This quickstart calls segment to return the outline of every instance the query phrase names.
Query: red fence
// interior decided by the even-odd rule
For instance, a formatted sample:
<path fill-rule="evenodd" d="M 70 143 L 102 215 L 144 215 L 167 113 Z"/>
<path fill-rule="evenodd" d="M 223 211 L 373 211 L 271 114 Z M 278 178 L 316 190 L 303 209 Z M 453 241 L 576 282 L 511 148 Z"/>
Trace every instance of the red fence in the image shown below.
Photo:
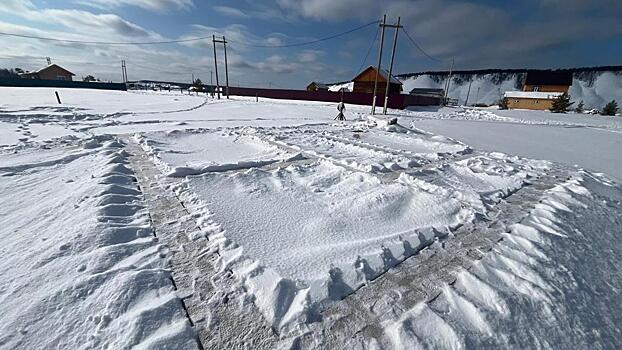
<path fill-rule="evenodd" d="M 372 105 L 372 94 L 365 93 L 349 92 L 312 91 L 300 90 L 274 89 L 253 88 L 229 87 L 229 94 L 241 96 L 254 96 L 266 98 L 313 101 L 334 102 L 339 102 L 343 100 L 344 103 L 364 105 Z M 388 104 L 388 108 L 403 109 L 409 106 L 440 105 L 440 99 L 427 96 L 420 96 L 400 94 L 389 94 Z M 380 93 L 377 97 L 377 106 L 384 106 L 384 95 Z"/>

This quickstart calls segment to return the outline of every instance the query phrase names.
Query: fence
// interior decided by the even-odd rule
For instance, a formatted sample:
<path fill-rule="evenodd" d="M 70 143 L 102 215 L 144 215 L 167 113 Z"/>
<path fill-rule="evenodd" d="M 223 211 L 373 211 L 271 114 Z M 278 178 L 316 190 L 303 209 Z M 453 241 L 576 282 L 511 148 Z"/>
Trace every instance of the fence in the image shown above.
<path fill-rule="evenodd" d="M 332 102 L 339 102 L 343 100 L 344 103 L 364 105 L 372 105 L 373 98 L 372 94 L 365 93 L 347 92 L 314 91 L 298 90 L 276 89 L 253 88 L 229 87 L 229 95 L 247 96 L 280 99 Z M 427 96 L 417 96 L 401 94 L 389 94 L 388 108 L 403 109 L 409 106 L 440 105 L 440 99 Z M 384 106 L 384 95 L 380 93 L 377 97 L 377 106 Z"/>
<path fill-rule="evenodd" d="M 14 79 L 0 78 L 0 86 L 11 87 L 38 87 L 61 88 L 97 89 L 108 90 L 117 90 L 126 91 L 127 89 L 126 84 L 122 83 L 114 83 L 92 82 L 73 81 L 53 80 L 25 79 Z"/>

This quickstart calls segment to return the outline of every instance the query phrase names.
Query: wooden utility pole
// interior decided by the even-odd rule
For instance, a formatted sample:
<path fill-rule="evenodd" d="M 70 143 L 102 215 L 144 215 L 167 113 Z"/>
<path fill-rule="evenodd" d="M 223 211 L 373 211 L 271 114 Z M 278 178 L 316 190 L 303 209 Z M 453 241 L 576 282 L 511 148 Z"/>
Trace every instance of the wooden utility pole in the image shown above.
<path fill-rule="evenodd" d="M 446 82 L 444 102 L 445 106 L 447 104 L 448 92 L 450 86 L 452 75 L 453 70 L 454 66 L 454 59 L 452 56 L 452 63 L 450 69 L 448 78 Z"/>
<path fill-rule="evenodd" d="M 469 82 L 469 84 L 466 98 L 465 102 L 465 106 L 468 106 L 468 102 L 471 88 L 472 82 L 472 78 Z"/>
<path fill-rule="evenodd" d="M 215 47 L 216 43 L 222 43 L 224 47 L 225 72 L 226 83 L 225 92 L 227 99 L 229 99 L 229 89 L 228 70 L 227 55 L 226 44 L 227 42 L 224 35 L 222 40 L 216 39 L 213 35 L 215 63 L 216 61 L 216 51 Z M 216 77 L 217 85 L 219 84 L 218 80 L 218 76 L 217 69 L 216 70 Z M 220 95 L 219 93 L 219 97 L 220 99 Z"/>
<path fill-rule="evenodd" d="M 229 87 L 228 72 L 227 53 L 227 45 L 226 47 L 227 42 L 224 35 L 223 36 L 223 40 L 222 40 L 224 48 L 225 69 L 226 87 L 226 91 L 225 89 L 227 99 L 229 99 Z"/>
<path fill-rule="evenodd" d="M 218 69 L 216 51 L 216 42 L 215 35 L 213 35 L 213 42 L 214 60 L 215 68 L 216 82 L 217 88 L 216 86 L 218 100 L 219 98 L 220 100 L 220 90 L 218 74 Z"/>
<path fill-rule="evenodd" d="M 395 54 L 398 37 L 399 28 L 401 28 L 400 23 L 400 18 L 399 16 L 396 25 L 386 25 L 384 26 L 395 28 L 395 34 L 392 51 L 389 71 L 388 74 L 386 87 L 385 94 L 385 98 L 383 110 L 383 114 L 387 114 L 388 99 L 389 93 L 389 89 L 392 75 L 392 71 L 394 60 L 394 56 Z"/>
<path fill-rule="evenodd" d="M 123 83 L 127 83 L 128 79 L 127 78 L 127 73 L 125 60 L 122 60 L 121 63 L 122 73 L 122 77 Z"/>
<path fill-rule="evenodd" d="M 374 115 L 375 113 L 376 101 L 377 91 L 377 87 L 379 74 L 381 67 L 382 55 L 384 40 L 384 31 L 386 20 L 386 15 L 387 14 L 383 15 L 383 19 L 380 25 L 381 29 L 381 38 L 379 52 L 377 70 L 375 78 L 374 87 L 373 93 L 372 108 L 371 114 Z"/>

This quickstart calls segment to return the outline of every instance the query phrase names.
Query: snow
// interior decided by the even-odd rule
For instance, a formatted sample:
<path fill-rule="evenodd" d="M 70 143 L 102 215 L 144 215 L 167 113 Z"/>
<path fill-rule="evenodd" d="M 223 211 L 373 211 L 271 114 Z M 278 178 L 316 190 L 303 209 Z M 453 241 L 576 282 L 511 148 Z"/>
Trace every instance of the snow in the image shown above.
<path fill-rule="evenodd" d="M 468 104 L 481 103 L 489 105 L 496 104 L 506 92 L 516 93 L 520 90 L 516 86 L 516 74 L 510 74 L 506 77 L 492 74 L 473 75 L 469 94 L 469 81 L 465 79 L 459 83 L 453 79 L 448 92 L 448 97 L 458 99 L 460 104 L 464 104 L 468 93 L 469 97 Z M 600 110 L 611 100 L 622 101 L 622 75 L 617 72 L 593 72 L 591 78 L 583 79 L 575 77 L 569 90 L 570 99 L 577 104 L 583 100 L 586 109 L 594 108 Z M 425 74 L 402 79 L 404 91 L 409 91 L 414 88 L 444 88 L 445 80 L 437 82 Z"/>
<path fill-rule="evenodd" d="M 275 347 L 459 348 L 556 347 L 620 347 L 620 314 L 616 291 L 621 289 L 619 230 L 622 218 L 621 118 L 574 114 L 470 108 L 414 108 L 404 111 L 390 110 L 390 117 L 368 116 L 368 106 L 347 106 L 347 122 L 334 123 L 335 103 L 233 97 L 229 100 L 165 92 L 132 92 L 59 89 L 64 105 L 57 105 L 52 89 L 0 88 L 0 253 L 5 261 L 0 270 L 4 282 L 0 290 L 0 348 L 195 348 L 206 333 L 213 347 L 233 347 L 236 335 L 254 330 L 237 328 L 226 313 L 257 318 L 276 339 Z M 163 226 L 176 232 L 182 241 L 163 241 L 158 234 Z M 176 290 L 176 277 L 183 276 L 190 289 Z M 608 76 L 600 75 L 595 86 L 604 87 Z M 444 258 L 456 269 L 440 270 Z M 462 249 L 450 257 L 452 243 Z"/>
<path fill-rule="evenodd" d="M 465 110 L 447 110 L 446 114 L 438 114 L 431 116 L 426 113 L 424 119 L 409 120 L 409 118 L 403 118 L 402 123 L 412 123 L 413 127 L 459 140 L 480 150 L 497 151 L 538 159 L 545 159 L 606 173 L 622 182 L 622 164 L 619 151 L 622 146 L 622 120 L 618 117 L 608 117 L 574 114 L 557 114 L 540 111 L 496 111 L 472 109 Z"/>
<path fill-rule="evenodd" d="M 138 135 L 137 139 L 141 142 L 146 151 L 153 156 L 155 162 L 161 166 L 163 171 L 170 176 L 184 177 L 190 175 L 196 175 L 208 172 L 233 170 L 260 166 L 295 157 L 295 155 L 291 154 L 250 135 L 244 135 L 234 130 L 210 131 L 202 133 L 198 130 L 186 131 L 175 130 L 167 132 L 150 133 L 148 138 Z"/>
<path fill-rule="evenodd" d="M 471 269 L 459 274 L 454 284 L 445 286 L 440 296 L 428 305 L 421 304 L 408 311 L 401 318 L 385 323 L 385 330 L 395 347 L 411 346 L 443 348 L 495 348 L 543 346 L 560 348 L 619 347 L 620 320 L 619 306 L 608 297 L 620 288 L 620 270 L 617 263 L 621 245 L 613 243 L 619 239 L 620 216 L 622 193 L 620 187 L 593 173 L 579 172 L 574 177 L 546 192 L 538 206 L 519 224 L 515 225 L 494 250 Z"/>
<path fill-rule="evenodd" d="M 504 93 L 504 97 L 509 98 L 522 98 L 545 99 L 553 99 L 563 94 L 559 92 L 547 92 L 525 91 L 507 91 Z"/>
<path fill-rule="evenodd" d="M 75 146 L 61 146 L 53 151 L 39 149 L 1 155 L 0 188 L 3 198 L 0 208 L 0 238 L 3 242 L 1 252 L 4 262 L 0 271 L 4 281 L 1 293 L 0 345 L 9 348 L 117 348 L 158 346 L 175 343 L 188 348 L 196 348 L 193 333 L 170 283 L 162 248 L 152 234 L 147 213 L 141 203 L 140 193 L 133 183 L 132 171 L 125 166 L 124 158 L 116 143 L 98 139 L 85 150 Z"/>
<path fill-rule="evenodd" d="M 337 92 L 344 88 L 351 92 L 352 90 L 353 92 L 354 82 L 348 82 L 346 83 L 340 84 L 330 85 L 328 89 L 330 91 Z"/>

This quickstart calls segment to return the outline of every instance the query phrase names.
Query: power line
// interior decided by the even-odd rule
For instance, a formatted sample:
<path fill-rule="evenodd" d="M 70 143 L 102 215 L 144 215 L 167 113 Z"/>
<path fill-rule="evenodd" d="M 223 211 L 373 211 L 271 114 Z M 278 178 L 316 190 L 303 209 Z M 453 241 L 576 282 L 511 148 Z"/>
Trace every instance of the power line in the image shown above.
<path fill-rule="evenodd" d="M 73 43 L 89 45 L 147 45 L 168 44 L 188 42 L 206 40 L 210 37 L 200 37 L 183 39 L 163 41 L 134 42 L 114 42 L 92 41 L 77 40 L 67 39 L 62 39 L 46 37 L 19 34 L 3 32 L 0 32 L 0 35 L 23 38 L 43 40 L 44 41 L 48 41 L 68 43 Z"/>
<path fill-rule="evenodd" d="M 360 72 L 365 64 L 370 53 L 378 37 L 378 34 L 380 30 L 380 27 L 378 27 L 375 33 L 374 38 L 371 43 L 364 58 L 361 63 L 360 67 L 359 68 L 355 73 L 356 73 Z"/>
<path fill-rule="evenodd" d="M 403 31 L 412 44 L 424 55 L 428 58 L 434 61 L 439 62 L 447 62 L 447 60 L 441 60 L 431 56 L 409 35 L 408 31 L 404 28 Z"/>
<path fill-rule="evenodd" d="M 376 20 L 349 30 L 335 34 L 327 36 L 322 38 L 304 42 L 288 44 L 276 45 L 262 45 L 250 44 L 239 42 L 237 44 L 245 46 L 260 48 L 284 48 L 291 47 L 304 46 L 314 44 L 320 42 L 329 40 L 346 35 L 351 33 L 365 28 L 374 24 L 380 23 Z"/>
<path fill-rule="evenodd" d="M 0 32 L 0 35 L 22 38 L 33 39 L 55 42 L 72 43 L 88 45 L 147 45 L 170 44 L 181 43 L 205 40 L 210 40 L 211 36 L 189 38 L 183 39 L 159 41 L 131 42 L 114 42 L 94 41 L 67 39 L 63 39 L 30 35 L 12 33 L 4 32 Z M 360 30 L 378 22 L 377 20 L 364 25 L 339 33 L 318 39 L 305 42 L 279 45 L 258 45 L 239 42 L 237 44 L 246 46 L 262 48 L 282 48 L 289 47 L 304 46 L 336 38 Z"/>

